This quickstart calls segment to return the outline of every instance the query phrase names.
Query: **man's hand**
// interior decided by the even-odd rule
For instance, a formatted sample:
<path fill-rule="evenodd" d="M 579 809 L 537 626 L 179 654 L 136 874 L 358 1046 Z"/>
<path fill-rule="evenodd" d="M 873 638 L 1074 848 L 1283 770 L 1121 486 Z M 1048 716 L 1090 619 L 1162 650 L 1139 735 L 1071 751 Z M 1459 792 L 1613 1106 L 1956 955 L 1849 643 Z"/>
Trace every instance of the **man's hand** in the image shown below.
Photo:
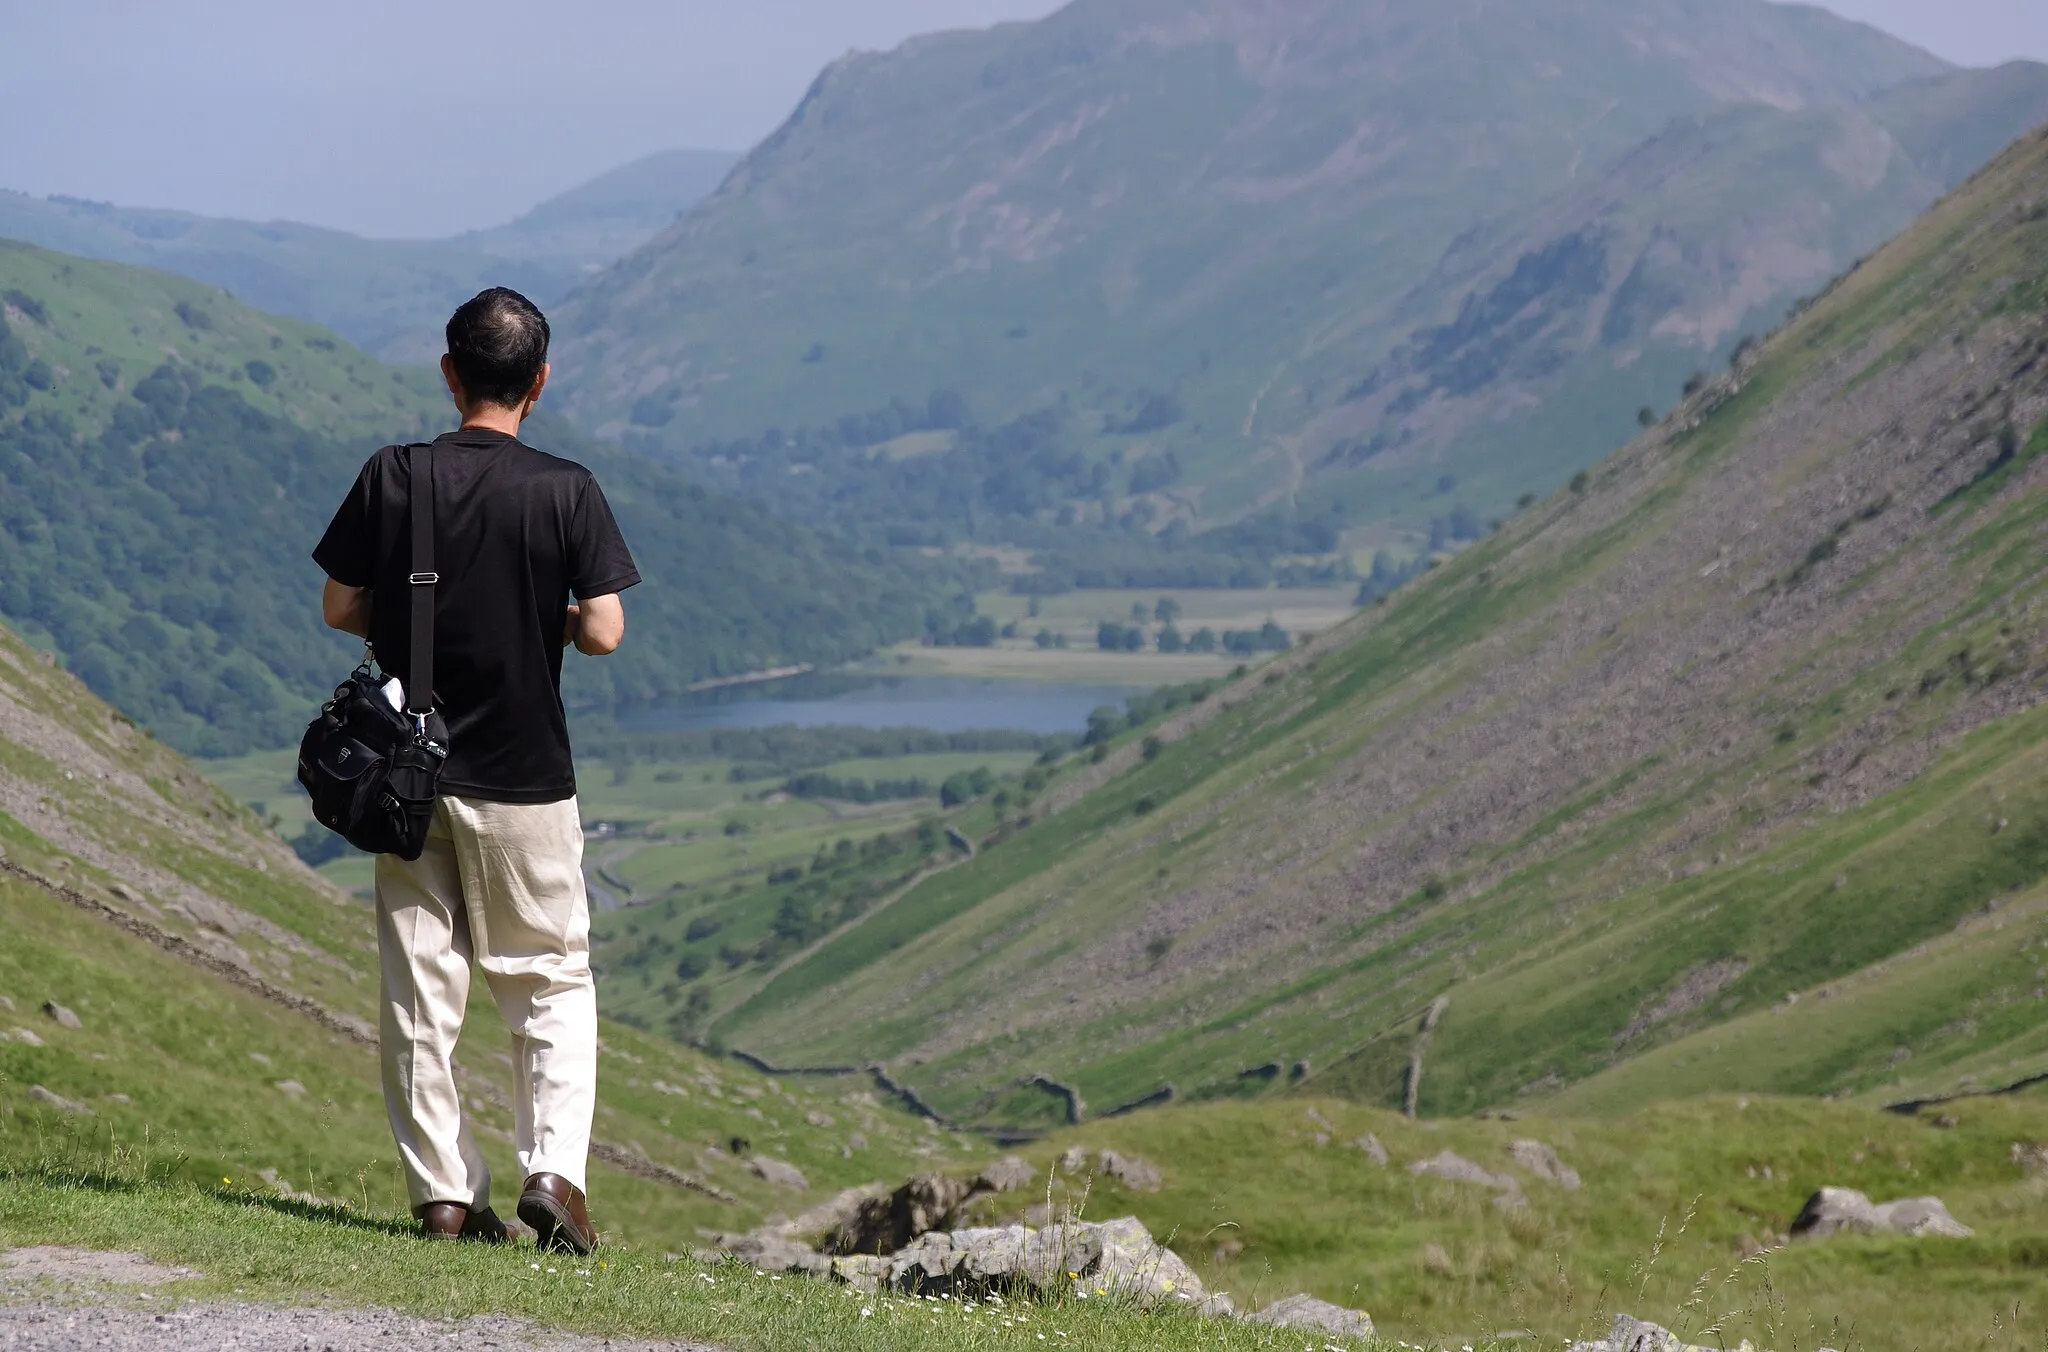
<path fill-rule="evenodd" d="M 322 618 L 330 628 L 368 640 L 371 625 L 372 595 L 368 589 L 346 586 L 330 578 L 325 583 L 322 599 Z"/>
<path fill-rule="evenodd" d="M 625 616 L 620 598 L 616 593 L 584 599 L 567 607 L 563 640 L 565 646 L 572 644 L 584 655 L 601 656 L 615 652 L 624 638 Z"/>

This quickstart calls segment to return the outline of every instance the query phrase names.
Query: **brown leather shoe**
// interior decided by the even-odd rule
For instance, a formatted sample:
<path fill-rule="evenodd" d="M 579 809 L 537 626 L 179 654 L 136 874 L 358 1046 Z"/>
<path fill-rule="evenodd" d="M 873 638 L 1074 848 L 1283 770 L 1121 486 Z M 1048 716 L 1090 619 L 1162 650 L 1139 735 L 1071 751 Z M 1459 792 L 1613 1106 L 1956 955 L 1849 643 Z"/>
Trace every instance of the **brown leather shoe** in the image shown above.
<path fill-rule="evenodd" d="M 415 1209 L 425 1238 L 438 1241 L 463 1240 L 497 1244 L 509 1242 L 510 1237 L 504 1224 L 488 1206 L 474 1212 L 457 1203 L 436 1202 Z"/>
<path fill-rule="evenodd" d="M 585 1194 L 559 1175 L 542 1173 L 529 1177 L 525 1182 L 517 1209 L 519 1219 L 534 1230 L 540 1248 L 560 1247 L 579 1255 L 587 1255 L 595 1246 L 598 1237 L 587 1215 Z"/>
<path fill-rule="evenodd" d="M 431 1240 L 452 1241 L 461 1238 L 469 1216 L 468 1210 L 464 1205 L 447 1202 L 434 1202 L 415 1208 L 415 1214 L 421 1224 L 423 1237 Z"/>

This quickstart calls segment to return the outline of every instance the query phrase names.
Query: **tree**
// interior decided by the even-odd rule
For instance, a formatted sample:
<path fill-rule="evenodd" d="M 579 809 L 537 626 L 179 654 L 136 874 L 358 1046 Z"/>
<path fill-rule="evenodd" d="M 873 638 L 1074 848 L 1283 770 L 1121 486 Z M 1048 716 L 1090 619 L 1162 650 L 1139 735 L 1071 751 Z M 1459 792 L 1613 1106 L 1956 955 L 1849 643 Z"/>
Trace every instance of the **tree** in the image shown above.
<path fill-rule="evenodd" d="M 1177 600 L 1171 597 L 1161 597 L 1153 609 L 1153 617 L 1162 624 L 1173 625 L 1183 613 L 1183 608 Z"/>
<path fill-rule="evenodd" d="M 1156 640 L 1157 650 L 1163 654 L 1177 654 L 1185 651 L 1187 644 L 1179 630 L 1169 623 L 1158 634 Z"/>
<path fill-rule="evenodd" d="M 1212 629 L 1205 627 L 1196 631 L 1188 640 L 1188 650 L 1195 653 L 1207 654 L 1214 653 L 1218 646 L 1217 635 Z"/>
<path fill-rule="evenodd" d="M 1131 618 L 1134 623 L 1142 625 L 1150 619 L 1152 614 L 1151 609 L 1141 602 L 1134 602 L 1131 608 Z"/>
<path fill-rule="evenodd" d="M 1640 427 L 1647 429 L 1655 426 L 1658 421 L 1658 415 L 1655 409 L 1649 406 L 1643 406 L 1637 412 L 1637 421 Z"/>

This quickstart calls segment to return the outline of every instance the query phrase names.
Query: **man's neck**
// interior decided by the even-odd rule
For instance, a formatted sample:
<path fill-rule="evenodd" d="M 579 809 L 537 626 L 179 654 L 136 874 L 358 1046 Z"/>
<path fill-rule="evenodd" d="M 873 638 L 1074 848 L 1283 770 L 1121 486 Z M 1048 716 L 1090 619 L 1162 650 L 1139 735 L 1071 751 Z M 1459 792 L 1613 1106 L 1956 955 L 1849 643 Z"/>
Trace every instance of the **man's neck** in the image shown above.
<path fill-rule="evenodd" d="M 511 437 L 517 437 L 525 415 L 525 409 L 486 404 L 473 407 L 463 411 L 461 430 L 489 430 Z"/>

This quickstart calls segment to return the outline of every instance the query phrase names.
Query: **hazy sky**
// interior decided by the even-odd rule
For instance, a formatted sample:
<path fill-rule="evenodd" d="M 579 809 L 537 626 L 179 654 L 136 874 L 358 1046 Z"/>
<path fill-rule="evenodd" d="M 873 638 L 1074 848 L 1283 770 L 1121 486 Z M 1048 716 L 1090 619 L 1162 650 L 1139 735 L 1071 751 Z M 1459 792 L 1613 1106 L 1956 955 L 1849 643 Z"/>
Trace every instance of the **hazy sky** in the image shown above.
<path fill-rule="evenodd" d="M 270 0 L 1 0 L 0 187 L 260 218 L 292 218 L 382 235 L 435 235 L 499 222 L 553 193 L 628 159 L 672 145 L 743 149 L 774 128 L 823 64 L 852 47 L 884 48 L 918 32 L 1042 16 L 1058 0 L 579 0 L 367 0 L 321 5 Z M 1879 24 L 1958 63 L 1989 64 L 2022 55 L 2048 61 L 2048 0 L 1832 0 L 1831 9 Z"/>

